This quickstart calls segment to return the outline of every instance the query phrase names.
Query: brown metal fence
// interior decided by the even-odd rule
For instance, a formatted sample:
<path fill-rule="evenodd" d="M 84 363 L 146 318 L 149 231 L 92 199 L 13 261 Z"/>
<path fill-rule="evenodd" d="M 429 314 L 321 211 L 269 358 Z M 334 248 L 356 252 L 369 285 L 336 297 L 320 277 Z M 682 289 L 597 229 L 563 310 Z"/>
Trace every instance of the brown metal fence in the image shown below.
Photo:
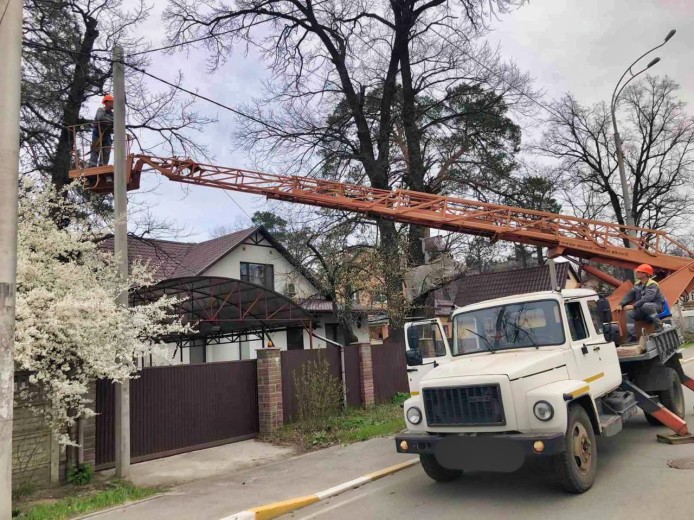
<path fill-rule="evenodd" d="M 339 348 L 328 348 L 303 350 L 290 350 L 281 352 L 282 388 L 284 424 L 291 422 L 296 418 L 298 411 L 298 404 L 294 379 L 294 373 L 304 365 L 318 360 L 320 356 L 324 356 L 330 366 L 330 371 L 333 376 L 341 381 L 340 357 Z"/>
<path fill-rule="evenodd" d="M 409 393 L 409 385 L 407 375 L 407 367 L 404 343 L 398 341 L 396 342 L 387 342 L 382 345 L 373 345 L 371 349 L 374 386 L 374 395 L 376 403 L 382 403 L 391 401 L 398 392 Z"/>
<path fill-rule="evenodd" d="M 139 378 L 131 381 L 130 390 L 131 422 L 131 456 L 133 462 L 137 462 L 254 437 L 258 431 L 256 360 L 147 368 L 143 369 Z M 99 381 L 97 385 L 96 417 L 96 466 L 100 468 L 107 467 L 114 461 L 114 424 L 113 419 L 115 386 L 107 381 Z"/>

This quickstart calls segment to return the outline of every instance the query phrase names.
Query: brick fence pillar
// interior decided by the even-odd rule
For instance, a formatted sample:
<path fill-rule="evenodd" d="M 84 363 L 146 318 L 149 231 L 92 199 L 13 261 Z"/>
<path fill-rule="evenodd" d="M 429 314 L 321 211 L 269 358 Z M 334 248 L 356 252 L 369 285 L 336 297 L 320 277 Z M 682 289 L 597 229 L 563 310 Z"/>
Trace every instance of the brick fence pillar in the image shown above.
<path fill-rule="evenodd" d="M 282 388 L 281 357 L 279 348 L 257 349 L 257 373 L 258 395 L 259 427 L 260 434 L 271 433 L 279 429 L 283 424 L 283 405 Z"/>
<path fill-rule="evenodd" d="M 362 402 L 365 407 L 369 407 L 375 404 L 373 369 L 372 357 L 371 352 L 372 346 L 368 343 L 361 343 L 359 346 L 359 351 L 361 378 L 361 392 Z"/>

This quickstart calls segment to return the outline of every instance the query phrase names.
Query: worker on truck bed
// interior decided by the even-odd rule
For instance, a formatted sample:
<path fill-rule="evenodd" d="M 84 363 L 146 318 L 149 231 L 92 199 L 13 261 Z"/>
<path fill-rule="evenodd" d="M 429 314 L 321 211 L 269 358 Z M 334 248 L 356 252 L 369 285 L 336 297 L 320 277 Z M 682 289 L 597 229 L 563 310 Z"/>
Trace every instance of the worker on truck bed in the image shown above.
<path fill-rule="evenodd" d="M 92 134 L 91 152 L 89 163 L 89 167 L 94 167 L 108 165 L 112 143 L 113 121 L 113 106 L 114 98 L 110 95 L 105 95 L 102 100 L 103 106 L 98 109 L 95 117 Z"/>
<path fill-rule="evenodd" d="M 629 311 L 629 317 L 636 321 L 643 321 L 655 324 L 656 331 L 661 331 L 663 327 L 658 315 L 662 312 L 665 299 L 657 282 L 652 279 L 654 272 L 652 266 L 647 264 L 643 264 L 636 267 L 635 274 L 638 280 L 632 289 L 625 296 L 617 307 L 617 310 L 625 310 Z"/>

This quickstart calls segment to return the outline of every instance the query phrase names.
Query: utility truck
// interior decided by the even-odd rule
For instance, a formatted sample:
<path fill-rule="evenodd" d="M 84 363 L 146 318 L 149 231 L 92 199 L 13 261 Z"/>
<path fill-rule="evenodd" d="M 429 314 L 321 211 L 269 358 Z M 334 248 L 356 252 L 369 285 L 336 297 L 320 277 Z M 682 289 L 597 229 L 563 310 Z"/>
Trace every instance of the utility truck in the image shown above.
<path fill-rule="evenodd" d="M 580 493 L 589 489 L 595 478 L 598 458 L 596 436 L 609 437 L 620 433 L 624 422 L 635 414 L 640 404 L 649 413 L 647 417 L 652 424 L 669 423 L 672 419 L 664 410 L 663 405 L 680 418 L 684 416 L 684 398 L 681 384 L 680 347 L 682 340 L 679 328 L 669 327 L 661 332 L 642 335 L 638 343 L 628 343 L 618 348 L 619 327 L 612 320 L 609 304 L 593 291 L 585 289 L 569 289 L 523 294 L 490 300 L 457 309 L 452 316 L 453 335 L 449 346 L 437 320 L 408 324 L 406 330 L 408 370 L 424 366 L 424 358 L 428 359 L 430 369 L 419 379 L 418 388 L 403 405 L 408 431 L 396 438 L 398 452 L 419 454 L 424 471 L 435 481 L 448 481 L 457 478 L 465 470 L 515 471 L 529 457 L 551 457 L 560 483 L 569 492 Z M 444 348 L 430 348 L 438 334 Z M 650 394 L 658 395 L 660 403 L 650 398 Z"/>
<path fill-rule="evenodd" d="M 150 169 L 175 182 L 255 194 L 278 200 L 360 213 L 366 217 L 468 234 L 546 248 L 548 258 L 573 257 L 585 271 L 616 288 L 605 300 L 590 290 L 567 290 L 519 295 L 470 305 L 454 311 L 451 343 L 439 330 L 440 340 L 431 342 L 426 371 L 422 369 L 425 357 L 420 349 L 409 349 L 411 383 L 421 388 L 404 405 L 408 432 L 396 439 L 397 451 L 420 454 L 424 470 L 436 480 L 451 480 L 467 469 L 516 470 L 528 456 L 553 457 L 562 484 L 569 492 L 584 492 L 594 483 L 597 458 L 596 436 L 616 435 L 638 406 L 646 412 L 649 422 L 667 425 L 676 435 L 658 439 L 675 443 L 693 440 L 684 421 L 682 385 L 694 391 L 694 381 L 685 375 L 679 363 L 681 336 L 676 327 L 656 333 L 636 322 L 637 344 L 627 344 L 626 313 L 617 310 L 619 301 L 633 286 L 633 281 L 617 279 L 594 265 L 603 264 L 629 269 L 645 263 L 655 268 L 662 292 L 672 307 L 681 295 L 694 290 L 694 253 L 666 232 L 454 197 L 397 189 L 388 190 L 311 178 L 266 173 L 197 162 L 188 158 L 168 158 L 129 153 L 126 171 L 126 189 L 138 189 L 141 174 Z M 80 168 L 70 171 L 70 178 L 83 178 L 89 189 L 106 193 L 113 191 L 113 167 Z M 75 165 L 81 165 L 78 145 L 74 145 Z"/>

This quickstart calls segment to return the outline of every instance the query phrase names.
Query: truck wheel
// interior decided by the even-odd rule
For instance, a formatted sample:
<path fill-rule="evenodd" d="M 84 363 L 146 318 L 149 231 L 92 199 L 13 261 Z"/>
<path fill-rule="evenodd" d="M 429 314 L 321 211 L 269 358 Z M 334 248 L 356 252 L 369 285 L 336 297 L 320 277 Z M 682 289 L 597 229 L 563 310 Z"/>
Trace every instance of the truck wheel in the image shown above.
<path fill-rule="evenodd" d="M 568 412 L 568 426 L 566 434 L 566 451 L 554 457 L 555 470 L 559 481 L 564 490 L 571 493 L 583 493 L 592 487 L 595 478 L 597 466 L 597 446 L 592 425 L 587 413 L 582 406 L 575 404 L 570 407 Z"/>
<path fill-rule="evenodd" d="M 669 367 L 665 367 L 668 384 L 668 389 L 656 393 L 661 404 L 670 411 L 684 420 L 685 414 L 685 401 L 680 378 L 677 372 L 673 369 Z M 661 422 L 653 416 L 646 414 L 646 418 L 649 424 L 656 426 L 662 426 Z"/>
<path fill-rule="evenodd" d="M 462 470 L 455 470 L 446 468 L 440 465 L 433 454 L 420 454 L 420 462 L 426 474 L 432 479 L 438 482 L 448 482 L 458 479 L 462 474 Z"/>

